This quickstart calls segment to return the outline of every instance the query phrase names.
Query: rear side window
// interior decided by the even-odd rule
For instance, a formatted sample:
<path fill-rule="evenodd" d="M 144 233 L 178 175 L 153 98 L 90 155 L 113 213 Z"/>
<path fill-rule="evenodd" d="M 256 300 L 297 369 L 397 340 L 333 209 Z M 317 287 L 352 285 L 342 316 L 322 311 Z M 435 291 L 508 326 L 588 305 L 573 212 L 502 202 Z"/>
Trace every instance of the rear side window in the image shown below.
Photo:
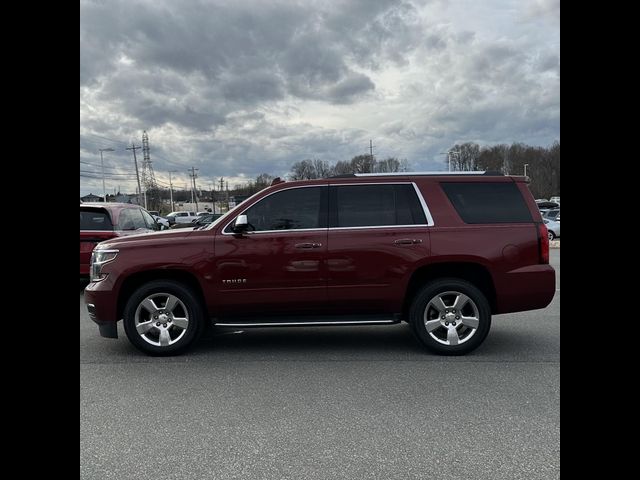
<path fill-rule="evenodd" d="M 333 207 L 331 211 L 331 227 L 357 227 L 407 225 L 427 225 L 426 217 L 412 185 L 408 184 L 382 184 L 380 185 L 355 185 L 333 186 L 331 194 Z"/>
<path fill-rule="evenodd" d="M 113 226 L 110 218 L 107 212 L 103 211 L 89 210 L 80 210 L 80 230 L 113 230 Z"/>
<path fill-rule="evenodd" d="M 443 182 L 441 186 L 463 221 L 468 224 L 503 223 L 512 223 L 533 222 L 532 216 L 516 184 L 512 183 L 485 182 L 481 183 Z"/>

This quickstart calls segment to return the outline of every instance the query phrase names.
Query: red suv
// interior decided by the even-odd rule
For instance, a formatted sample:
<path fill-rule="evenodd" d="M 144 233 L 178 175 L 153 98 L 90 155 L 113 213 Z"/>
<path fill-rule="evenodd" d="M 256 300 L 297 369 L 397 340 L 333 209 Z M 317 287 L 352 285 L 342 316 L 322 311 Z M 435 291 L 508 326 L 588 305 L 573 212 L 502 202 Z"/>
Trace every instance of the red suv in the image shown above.
<path fill-rule="evenodd" d="M 548 233 L 524 178 L 479 172 L 459 174 L 357 174 L 319 180 L 288 182 L 276 181 L 204 229 L 167 231 L 149 235 L 118 238 L 100 243 L 93 252 L 90 283 L 84 293 L 90 316 L 104 337 L 117 338 L 116 322 L 122 318 L 128 340 L 141 351 L 154 355 L 178 354 L 192 344 L 207 325 L 253 327 L 391 324 L 406 320 L 427 349 L 440 354 L 461 355 L 478 348 L 489 332 L 492 315 L 547 307 L 555 292 L 555 273 L 549 263 Z"/>
<path fill-rule="evenodd" d="M 90 258 L 95 245 L 99 242 L 119 236 L 159 230 L 159 225 L 148 212 L 138 205 L 122 203 L 80 203 L 80 276 L 89 276 Z"/>

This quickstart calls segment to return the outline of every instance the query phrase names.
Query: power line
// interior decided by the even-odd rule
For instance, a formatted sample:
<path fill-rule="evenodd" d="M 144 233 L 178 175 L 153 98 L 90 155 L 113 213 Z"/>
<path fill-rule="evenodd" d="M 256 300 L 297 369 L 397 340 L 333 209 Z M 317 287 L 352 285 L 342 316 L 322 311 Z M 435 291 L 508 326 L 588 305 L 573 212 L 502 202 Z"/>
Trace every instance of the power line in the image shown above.
<path fill-rule="evenodd" d="M 128 173 L 119 173 L 111 172 L 105 175 L 110 176 L 135 176 L 134 174 Z M 103 173 L 99 172 L 91 171 L 86 171 L 80 170 L 81 173 L 90 173 L 97 174 L 101 175 Z"/>
<path fill-rule="evenodd" d="M 87 136 L 99 138 L 113 143 L 118 144 L 125 146 L 129 145 L 125 142 L 118 140 L 113 139 L 95 134 L 89 133 L 84 133 L 83 136 Z"/>

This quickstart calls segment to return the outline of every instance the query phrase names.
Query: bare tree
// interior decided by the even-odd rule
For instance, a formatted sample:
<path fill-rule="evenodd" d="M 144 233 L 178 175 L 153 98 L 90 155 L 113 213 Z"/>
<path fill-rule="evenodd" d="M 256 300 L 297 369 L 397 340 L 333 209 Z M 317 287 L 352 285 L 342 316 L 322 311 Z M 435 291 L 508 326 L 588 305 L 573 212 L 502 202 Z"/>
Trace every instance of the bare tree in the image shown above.
<path fill-rule="evenodd" d="M 351 158 L 351 165 L 354 173 L 371 173 L 375 171 L 375 166 L 376 162 L 374 158 L 371 157 L 371 155 L 359 155 Z"/>
<path fill-rule="evenodd" d="M 332 171 L 332 175 L 341 175 L 350 174 L 354 173 L 353 167 L 351 163 L 347 161 L 339 161 L 333 166 Z"/>
<path fill-rule="evenodd" d="M 326 178 L 331 176 L 332 168 L 326 160 L 314 159 L 313 162 L 313 167 L 315 171 L 316 178 Z"/>
<path fill-rule="evenodd" d="M 401 167 L 401 162 L 396 158 L 392 157 L 388 157 L 388 158 L 378 161 L 375 166 L 375 171 L 379 173 L 384 173 L 399 172 Z"/>
<path fill-rule="evenodd" d="M 317 174 L 312 160 L 306 159 L 293 164 L 289 178 L 292 180 L 304 180 L 317 178 Z"/>

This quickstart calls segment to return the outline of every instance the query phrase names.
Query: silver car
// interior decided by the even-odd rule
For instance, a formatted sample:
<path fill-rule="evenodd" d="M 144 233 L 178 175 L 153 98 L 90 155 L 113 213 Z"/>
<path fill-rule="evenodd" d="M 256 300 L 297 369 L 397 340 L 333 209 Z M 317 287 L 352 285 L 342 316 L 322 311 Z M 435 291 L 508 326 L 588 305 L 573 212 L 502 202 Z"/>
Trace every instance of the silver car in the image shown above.
<path fill-rule="evenodd" d="M 543 219 L 548 231 L 548 237 L 550 241 L 560 237 L 560 222 L 555 221 L 544 218 Z"/>

